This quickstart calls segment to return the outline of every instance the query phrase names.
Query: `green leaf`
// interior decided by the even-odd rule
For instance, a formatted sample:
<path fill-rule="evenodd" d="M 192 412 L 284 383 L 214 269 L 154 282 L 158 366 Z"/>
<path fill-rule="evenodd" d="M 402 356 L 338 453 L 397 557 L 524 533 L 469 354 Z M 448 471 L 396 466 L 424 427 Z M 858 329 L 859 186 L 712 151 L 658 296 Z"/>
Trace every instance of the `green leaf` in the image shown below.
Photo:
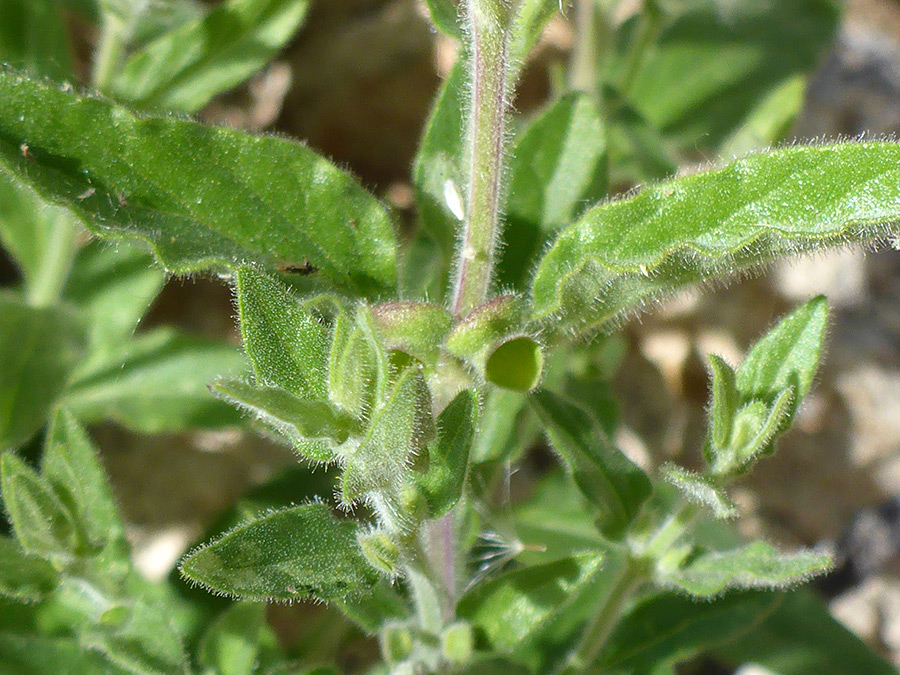
<path fill-rule="evenodd" d="M 509 53 L 509 60 L 512 65 L 510 77 L 516 78 L 519 71 L 525 63 L 531 50 L 538 42 L 547 24 L 562 8 L 559 0 L 523 0 L 518 6 L 510 40 Z"/>
<path fill-rule="evenodd" d="M 75 639 L 34 635 L 20 635 L 8 633 L 0 633 L 0 675 L 58 675 L 62 673 L 69 675 L 94 675 L 101 673 L 112 675 L 126 675 L 126 671 L 110 663 L 100 655 L 86 651 Z"/>
<path fill-rule="evenodd" d="M 709 413 L 710 421 L 710 441 L 713 447 L 724 448 L 730 443 L 732 437 L 734 421 L 740 405 L 740 397 L 736 385 L 736 376 L 732 368 L 720 357 L 710 354 L 708 358 L 711 367 L 712 383 L 712 400 Z"/>
<path fill-rule="evenodd" d="M 0 242 L 11 254 L 22 274 L 24 295 L 31 305 L 42 306 L 51 304 L 59 299 L 66 276 L 71 267 L 76 248 L 76 239 L 80 229 L 72 216 L 65 209 L 47 206 L 30 190 L 13 179 L 9 174 L 0 169 Z"/>
<path fill-rule="evenodd" d="M 456 324 L 446 340 L 446 348 L 451 354 L 468 361 L 478 369 L 483 371 L 485 362 L 489 353 L 513 334 L 519 332 L 525 321 L 527 308 L 521 297 L 513 295 L 501 295 L 494 298 L 476 308 Z"/>
<path fill-rule="evenodd" d="M 71 515 L 44 479 L 12 453 L 7 452 L 0 456 L 0 482 L 2 486 L 2 497 L 10 522 L 19 542 L 26 553 L 58 560 L 68 561 L 78 546 L 78 531 Z"/>
<path fill-rule="evenodd" d="M 629 100 L 649 121 L 686 152 L 694 154 L 713 148 L 755 121 L 754 117 L 763 101 L 776 94 L 786 80 L 805 76 L 813 70 L 825 50 L 833 41 L 840 17 L 838 4 L 829 0 L 804 0 L 800 2 L 781 2 L 777 0 L 738 0 L 725 6 L 712 0 L 682 3 L 685 8 L 663 30 L 640 64 L 628 93 Z M 627 45 L 622 41 L 612 70 L 620 72 L 628 61 Z M 781 125 L 772 125 L 774 134 L 763 138 L 761 148 L 780 140 Z M 779 111 L 782 119 L 798 112 L 797 99 L 782 100 L 794 105 Z"/>
<path fill-rule="evenodd" d="M 245 368 L 245 360 L 238 350 L 230 345 L 181 334 L 167 328 L 159 328 L 145 333 L 90 361 L 87 366 L 79 369 L 61 402 L 85 422 L 112 420 L 127 428 L 144 433 L 173 432 L 195 427 L 214 428 L 237 424 L 240 418 L 233 410 L 210 396 L 207 383 L 222 373 L 241 373 Z"/>
<path fill-rule="evenodd" d="M 491 351 L 486 360 L 484 370 L 485 379 L 496 386 L 507 389 L 526 393 L 531 391 L 540 383 L 544 360 L 541 346 L 532 338 L 528 336 L 518 336 L 505 341 Z"/>
<path fill-rule="evenodd" d="M 733 639 L 749 630 L 777 606 L 780 595 L 759 592 L 755 593 L 733 593 L 712 602 L 700 602 L 677 594 L 659 594 L 643 600 L 621 619 L 600 655 L 595 672 L 611 672 L 647 673 L 657 664 L 684 661 L 717 645 Z"/>
<path fill-rule="evenodd" d="M 517 432 L 526 407 L 527 396 L 520 392 L 495 388 L 491 388 L 484 398 L 483 409 L 480 415 L 479 428 L 474 440 L 470 455 L 473 463 L 480 463 L 504 460 L 513 456 L 515 452 L 521 450 Z"/>
<path fill-rule="evenodd" d="M 344 470 L 341 480 L 341 499 L 348 505 L 364 497 L 378 495 L 395 499 L 404 484 L 410 467 L 425 453 L 426 444 L 436 435 L 430 392 L 420 367 L 411 366 L 401 374 L 384 404 L 374 412 L 369 429 L 359 446 L 349 448 L 342 458 Z"/>
<path fill-rule="evenodd" d="M 756 663 L 782 675 L 845 675 L 849 673 L 865 673 L 869 675 L 896 675 L 897 669 L 876 653 L 858 637 L 831 616 L 826 605 L 811 590 L 801 590 L 781 595 L 783 600 L 767 618 L 748 632 L 715 648 L 713 654 L 717 661 L 737 666 L 749 662 Z"/>
<path fill-rule="evenodd" d="M 597 421 L 588 413 L 573 403 L 546 390 L 533 393 L 530 400 L 533 409 L 541 421 L 554 448 L 564 460 L 581 491 L 600 511 L 599 525 L 604 534 L 612 538 L 620 538 L 651 492 L 651 483 L 644 472 L 620 452 L 609 440 Z"/>
<path fill-rule="evenodd" d="M 239 84 L 265 65 L 293 36 L 305 16 L 309 0 L 226 0 L 203 17 L 177 26 L 132 54 L 112 82 L 112 94 L 143 107 L 161 108 L 190 113 L 200 109 L 214 96 Z"/>
<path fill-rule="evenodd" d="M 130 236 L 148 242 L 164 267 L 178 274 L 254 262 L 271 266 L 309 261 L 321 274 L 350 292 L 379 293 L 392 288 L 396 281 L 396 245 L 392 225 L 385 209 L 349 176 L 301 144 L 272 136 L 253 136 L 235 130 L 208 128 L 184 119 L 141 117 L 107 101 L 83 97 L 31 80 L 9 69 L 0 70 L 0 99 L 7 103 L 0 111 L 0 164 L 29 184 L 45 199 L 73 210 L 96 233 L 111 237 Z M 20 147 L 25 142 L 30 150 L 26 159 Z"/>
<path fill-rule="evenodd" d="M 457 615 L 470 621 L 475 628 L 483 632 L 493 650 L 501 654 L 512 654 L 573 601 L 579 591 L 595 578 L 601 567 L 601 556 L 596 553 L 584 553 L 556 561 L 509 572 L 477 586 L 461 599 L 457 609 Z"/>
<path fill-rule="evenodd" d="M 422 139 L 414 162 L 412 175 L 422 227 L 433 237 L 448 260 L 453 250 L 462 217 L 462 193 L 465 183 L 462 165 L 464 132 L 463 103 L 465 99 L 466 74 L 463 62 L 460 58 L 447 75 L 442 85 L 426 124 Z"/>
<path fill-rule="evenodd" d="M 385 348 L 389 350 L 400 350 L 426 363 L 435 363 L 440 353 L 440 346 L 453 324 L 452 314 L 443 307 L 431 304 L 407 301 L 396 301 L 377 305 L 371 308 L 372 316 Z"/>
<path fill-rule="evenodd" d="M 459 12 L 453 0 L 426 0 L 426 4 L 429 10 L 434 25 L 442 32 L 450 37 L 461 40 L 463 36 L 459 24 Z"/>
<path fill-rule="evenodd" d="M 474 392 L 467 390 L 457 395 L 438 417 L 437 424 L 437 439 L 428 446 L 429 465 L 427 473 L 417 480 L 418 487 L 424 494 L 429 507 L 430 518 L 437 518 L 451 509 L 461 497 L 465 481 L 470 450 L 475 435 L 478 401 Z"/>
<path fill-rule="evenodd" d="M 43 478 L 47 481 L 71 513 L 80 531 L 84 532 L 92 545 L 101 548 L 108 543 L 118 544 L 127 551 L 123 526 L 112 490 L 98 456 L 98 452 L 85 432 L 70 413 L 64 410 L 54 416 L 48 435 L 42 461 Z"/>
<path fill-rule="evenodd" d="M 205 671 L 219 675 L 250 675 L 254 672 L 262 638 L 268 630 L 264 604 L 240 602 L 231 606 L 216 619 L 203 636 L 198 649 L 198 661 Z"/>
<path fill-rule="evenodd" d="M 589 332 L 634 311 L 649 300 L 710 278 L 732 275 L 774 259 L 830 245 L 878 240 L 891 231 L 900 214 L 900 181 L 893 180 L 900 164 L 900 144 L 875 142 L 791 147 L 742 159 L 722 169 L 681 177 L 649 187 L 633 198 L 594 207 L 580 221 L 563 231 L 541 262 L 533 283 L 534 315 L 557 334 L 567 331 Z"/>
<path fill-rule="evenodd" d="M 502 287 L 520 287 L 532 269 L 549 233 L 572 222 L 589 205 L 601 200 L 606 194 L 607 161 L 605 128 L 596 98 L 580 93 L 571 93 L 557 100 L 523 129 L 516 142 L 513 153 L 504 240 L 508 244 L 503 248 L 498 266 L 498 285 Z"/>
<path fill-rule="evenodd" d="M 15 540 L 0 535 L 0 595 L 20 602 L 35 602 L 41 599 L 55 587 L 58 581 L 57 572 L 52 566 L 40 557 L 26 554 Z"/>
<path fill-rule="evenodd" d="M 827 572 L 833 566 L 830 556 L 806 550 L 786 554 L 778 551 L 764 541 L 756 541 L 737 549 L 704 553 L 693 559 L 679 569 L 661 573 L 661 580 L 672 585 L 694 597 L 710 598 L 730 589 L 783 589 Z"/>
<path fill-rule="evenodd" d="M 0 61 L 27 71 L 36 76 L 61 80 L 71 75 L 72 68 L 68 37 L 57 3 L 52 0 L 0 0 L 0 13 L 3 17 L 0 27 Z"/>
<path fill-rule="evenodd" d="M 29 307 L 12 294 L 0 294 L 0 419 L 0 449 L 16 447 L 27 440 L 40 429 L 55 401 L 64 388 L 69 374 L 82 356 L 85 340 L 81 323 L 65 308 L 41 309 Z"/>
<path fill-rule="evenodd" d="M 288 601 L 313 596 L 323 600 L 337 599 L 372 586 L 377 579 L 377 573 L 365 562 L 356 540 L 356 527 L 353 523 L 337 521 L 325 505 L 315 503 L 277 511 L 228 532 L 220 538 L 188 555 L 181 564 L 181 572 L 190 581 L 200 584 L 214 592 L 250 600 Z"/>
<path fill-rule="evenodd" d="M 89 334 L 92 351 L 98 353 L 113 348 L 132 336 L 141 320 L 165 283 L 165 273 L 154 265 L 152 256 L 135 245 L 119 242 L 114 246 L 102 241 L 92 241 L 78 251 L 64 290 L 64 298 L 88 314 L 89 320 Z"/>
<path fill-rule="evenodd" d="M 753 346 L 737 372 L 736 387 L 744 399 L 759 399 L 771 404 L 787 387 L 793 387 L 795 394 L 792 409 L 792 413 L 809 390 L 822 353 L 828 318 L 828 308 L 826 299 L 820 296 L 811 300 L 784 318 Z"/>
<path fill-rule="evenodd" d="M 714 448 L 712 452 L 714 459 L 710 471 L 715 475 L 724 475 L 743 469 L 762 455 L 772 451 L 774 438 L 785 429 L 790 418 L 793 398 L 793 388 L 789 387 L 781 392 L 768 408 L 762 401 L 756 400 L 746 404 L 738 411 L 735 417 L 731 441 L 725 448 Z"/>
<path fill-rule="evenodd" d="M 274 279 L 248 268 L 240 268 L 236 275 L 237 300 L 241 332 L 245 349 L 250 359 L 259 384 L 281 388 L 300 397 L 320 400 L 327 398 L 326 381 L 328 370 L 328 336 L 326 327 L 320 323 L 312 313 L 303 309 L 286 288 Z"/>
<path fill-rule="evenodd" d="M 388 620 L 399 620 L 406 619 L 410 614 L 410 609 L 407 602 L 401 595 L 396 585 L 391 581 L 382 578 L 378 583 L 364 593 L 337 600 L 335 604 L 342 612 L 368 634 L 375 634 Z"/>
<path fill-rule="evenodd" d="M 328 387 L 330 399 L 347 413 L 365 419 L 370 417 L 375 406 L 384 398 L 389 372 L 388 357 L 378 337 L 373 315 L 367 307 L 360 305 L 354 315 L 342 312 L 336 317 L 328 369 Z"/>
<path fill-rule="evenodd" d="M 673 465 L 667 465 L 662 468 L 662 472 L 665 479 L 676 487 L 688 501 L 707 507 L 715 518 L 722 520 L 729 520 L 738 516 L 737 508 L 724 491 L 715 484 L 710 478 Z"/>
<path fill-rule="evenodd" d="M 80 628 L 79 640 L 85 648 L 101 652 L 111 662 L 129 672 L 150 675 L 189 674 L 189 669 L 183 645 L 166 607 L 155 601 L 138 600 L 128 607 L 120 606 L 106 612 L 98 623 Z"/>
<path fill-rule="evenodd" d="M 282 389 L 270 387 L 257 387 L 238 380 L 217 380 L 210 385 L 212 392 L 254 416 L 291 442 L 299 454 L 313 461 L 326 462 L 333 460 L 333 451 L 335 446 L 347 440 L 350 434 L 357 431 L 358 424 L 327 401 L 312 401 L 299 398 Z"/>

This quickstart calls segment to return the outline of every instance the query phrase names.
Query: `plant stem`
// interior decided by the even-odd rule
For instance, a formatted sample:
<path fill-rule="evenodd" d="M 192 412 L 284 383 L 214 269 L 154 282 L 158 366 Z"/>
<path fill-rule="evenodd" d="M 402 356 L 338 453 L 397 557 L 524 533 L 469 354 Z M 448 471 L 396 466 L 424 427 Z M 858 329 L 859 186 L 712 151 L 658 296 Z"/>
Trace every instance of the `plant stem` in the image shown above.
<path fill-rule="evenodd" d="M 594 93 L 597 87 L 597 62 L 598 46 L 597 23 L 596 17 L 597 9 L 597 0 L 577 0 L 575 7 L 575 39 L 572 52 L 570 71 L 571 88 L 587 93 Z"/>
<path fill-rule="evenodd" d="M 620 82 L 620 92 L 624 95 L 629 93 L 645 60 L 646 54 L 662 26 L 663 12 L 658 4 L 658 0 L 644 0 L 643 6 L 636 30 L 627 53 L 623 77 Z"/>
<path fill-rule="evenodd" d="M 467 0 L 467 7 L 470 41 L 470 106 L 467 140 L 468 178 L 464 227 L 456 265 L 452 307 L 455 316 L 463 316 L 486 300 L 492 278 L 495 250 L 500 220 L 500 201 L 505 149 L 505 127 L 508 102 L 509 21 L 508 10 L 503 0 Z"/>
<path fill-rule="evenodd" d="M 624 570 L 591 623 L 586 627 L 578 646 L 569 657 L 557 675 L 568 675 L 582 672 L 595 661 L 608 640 L 620 617 L 625 605 L 635 591 L 649 579 L 646 566 L 635 560 L 628 559 Z"/>

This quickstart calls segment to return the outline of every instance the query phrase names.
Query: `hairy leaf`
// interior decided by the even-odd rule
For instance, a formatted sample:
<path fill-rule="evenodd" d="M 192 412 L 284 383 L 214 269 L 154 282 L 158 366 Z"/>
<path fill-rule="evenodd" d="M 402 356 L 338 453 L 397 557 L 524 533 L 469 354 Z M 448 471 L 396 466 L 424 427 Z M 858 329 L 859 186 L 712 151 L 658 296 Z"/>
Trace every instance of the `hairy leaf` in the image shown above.
<path fill-rule="evenodd" d="M 886 235 L 900 216 L 900 182 L 895 179 L 900 159 L 900 144 L 875 142 L 793 147 L 744 158 L 721 169 L 673 179 L 648 188 L 632 198 L 594 207 L 579 222 L 564 230 L 542 260 L 533 283 L 534 316 L 555 332 L 590 331 L 635 311 L 647 301 L 710 278 L 738 273 L 779 257 L 826 246 L 858 241 L 874 241 Z"/>
<path fill-rule="evenodd" d="M 766 542 L 757 541 L 737 549 L 705 553 L 692 560 L 680 569 L 665 572 L 662 577 L 663 581 L 671 584 L 695 597 L 708 598 L 718 595 L 729 589 L 740 588 L 744 589 L 757 588 L 782 589 L 827 572 L 832 564 L 830 556 L 810 551 L 801 551 L 787 554 L 779 552 Z"/>
<path fill-rule="evenodd" d="M 461 497 L 465 480 L 470 450 L 475 433 L 478 401 L 473 391 L 467 390 L 457 395 L 439 416 L 437 422 L 437 437 L 428 447 L 429 463 L 427 473 L 417 481 L 428 503 L 430 518 L 437 518 L 451 509 Z"/>
<path fill-rule="evenodd" d="M 325 600 L 337 599 L 371 586 L 377 579 L 377 573 L 365 562 L 356 540 L 356 527 L 353 523 L 337 521 L 324 504 L 308 504 L 271 513 L 227 533 L 219 539 L 189 554 L 181 564 L 181 572 L 189 580 L 200 584 L 214 592 L 250 600 L 278 600 L 287 601 L 312 596 Z"/>
<path fill-rule="evenodd" d="M 133 236 L 148 243 L 164 266 L 176 273 L 233 267 L 236 263 L 255 262 L 270 265 L 310 262 L 326 277 L 349 291 L 376 293 L 391 289 L 396 282 L 395 238 L 390 220 L 384 208 L 349 176 L 301 144 L 271 136 L 254 136 L 233 130 L 208 128 L 184 119 L 139 117 L 126 109 L 103 100 L 81 96 L 31 80 L 5 67 L 0 73 L 0 163 L 50 201 L 73 210 L 94 232 L 110 237 Z"/>
<path fill-rule="evenodd" d="M 547 234 L 570 223 L 590 205 L 602 199 L 606 193 L 606 134 L 600 110 L 594 97 L 579 93 L 571 93 L 554 102 L 521 132 L 513 150 L 506 224 L 504 228 L 504 245 L 498 265 L 498 285 L 520 287 L 531 270 L 545 242 Z"/>
<path fill-rule="evenodd" d="M 385 396 L 389 371 L 388 357 L 377 335 L 377 329 L 371 311 L 361 304 L 354 315 L 342 312 L 336 318 L 328 369 L 328 387 L 330 399 L 347 413 L 365 419 L 369 418 L 374 408 Z"/>
<path fill-rule="evenodd" d="M 160 328 L 141 334 L 113 350 L 92 359 L 86 367 L 79 368 L 61 402 L 86 422 L 113 420 L 124 427 L 145 433 L 172 432 L 194 427 L 218 428 L 238 423 L 239 417 L 233 410 L 210 396 L 207 384 L 218 375 L 229 373 L 240 374 L 245 368 L 245 360 L 237 349 L 224 343 L 210 341 L 178 333 L 168 328 Z"/>
<path fill-rule="evenodd" d="M 664 466 L 662 471 L 666 480 L 676 486 L 688 501 L 707 507 L 715 518 L 725 520 L 734 519 L 738 514 L 737 507 L 724 492 L 710 479 L 704 476 L 673 465 Z"/>
<path fill-rule="evenodd" d="M 597 421 L 588 413 L 573 403 L 545 389 L 533 394 L 530 400 L 532 407 L 540 419 L 555 449 L 564 460 L 581 491 L 600 511 L 599 523 L 604 534 L 613 538 L 620 538 L 651 492 L 651 484 L 645 473 L 620 452 L 609 440 Z"/>
<path fill-rule="evenodd" d="M 249 268 L 240 268 L 236 275 L 237 300 L 241 331 L 245 349 L 252 363 L 259 384 L 278 387 L 298 396 L 315 400 L 326 398 L 328 339 L 327 330 L 312 313 L 303 309 L 285 287 L 274 279 Z"/>
<path fill-rule="evenodd" d="M 64 561 L 69 560 L 78 546 L 78 531 L 72 516 L 54 492 L 48 482 L 13 454 L 8 452 L 0 456 L 0 480 L 4 505 L 17 539 L 26 553 Z"/>
<path fill-rule="evenodd" d="M 371 308 L 373 320 L 382 338 L 386 350 L 397 349 L 405 352 L 427 363 L 434 363 L 438 358 L 440 346 L 453 324 L 452 314 L 441 306 L 423 303 L 398 301 L 376 305 Z"/>
<path fill-rule="evenodd" d="M 583 587 L 593 580 L 601 569 L 601 556 L 596 553 L 584 553 L 553 562 L 509 572 L 477 586 L 462 598 L 457 609 L 459 616 L 468 620 L 485 634 L 493 650 L 502 654 L 513 653 L 568 605 Z"/>
<path fill-rule="evenodd" d="M 371 424 L 364 438 L 358 447 L 350 449 L 344 459 L 344 471 L 341 481 L 342 499 L 347 505 L 370 494 L 395 495 L 402 485 L 410 466 L 424 453 L 427 442 L 433 438 L 435 431 L 430 392 L 420 367 L 412 366 L 401 374 L 387 400 L 373 415 Z"/>
<path fill-rule="evenodd" d="M 740 405 L 740 398 L 736 385 L 736 376 L 734 371 L 724 360 L 717 356 L 709 355 L 712 379 L 712 400 L 709 413 L 710 421 L 710 439 L 712 447 L 724 448 L 731 442 L 734 420 Z"/>
<path fill-rule="evenodd" d="M 49 563 L 37 556 L 27 554 L 16 541 L 4 536 L 0 536 L 0 595 L 19 601 L 32 602 L 38 601 L 53 589 L 57 583 L 57 572 Z"/>
<path fill-rule="evenodd" d="M 347 440 L 350 434 L 357 430 L 357 422 L 340 411 L 327 401 L 315 401 L 299 398 L 280 388 L 254 386 L 238 380 L 217 380 L 210 385 L 213 392 L 237 407 L 255 416 L 262 422 L 290 441 L 300 455 L 314 461 L 327 462 L 332 460 L 334 446 Z"/>
<path fill-rule="evenodd" d="M 133 53 L 112 82 L 112 92 L 118 97 L 144 107 L 167 109 L 190 113 L 202 108 L 214 95 L 232 88 L 264 66 L 293 35 L 305 16 L 309 0 L 227 0 L 203 17 L 178 26 Z"/>
<path fill-rule="evenodd" d="M 736 387 L 744 399 L 758 399 L 771 403 L 788 387 L 793 387 L 795 394 L 793 404 L 794 411 L 809 390 L 822 353 L 828 318 L 827 300 L 821 296 L 811 300 L 784 318 L 753 346 L 737 372 Z"/>
<path fill-rule="evenodd" d="M 98 457 L 98 452 L 85 432 L 70 413 L 64 410 L 54 416 L 47 438 L 47 442 L 42 461 L 43 478 L 51 485 L 60 499 L 70 510 L 80 530 L 85 533 L 91 545 L 101 548 L 110 542 L 126 549 L 124 529 L 110 485 Z"/>
<path fill-rule="evenodd" d="M 40 309 L 30 307 L 14 295 L 0 293 L 0 418 L 0 450 L 15 447 L 29 439 L 41 427 L 57 397 L 65 387 L 68 376 L 82 355 L 85 347 L 85 339 L 82 326 L 69 310 L 64 308 Z"/>

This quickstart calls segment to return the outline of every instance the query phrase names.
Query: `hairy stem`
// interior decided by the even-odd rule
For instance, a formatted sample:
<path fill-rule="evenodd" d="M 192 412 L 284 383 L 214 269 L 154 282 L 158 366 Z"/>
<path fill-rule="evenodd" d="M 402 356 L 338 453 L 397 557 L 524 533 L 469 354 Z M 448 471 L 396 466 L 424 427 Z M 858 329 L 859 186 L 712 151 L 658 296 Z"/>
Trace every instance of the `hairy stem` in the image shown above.
<path fill-rule="evenodd" d="M 503 0 L 467 0 L 468 31 L 470 38 L 470 106 L 467 139 L 468 178 L 464 228 L 457 259 L 453 292 L 452 307 L 455 316 L 463 316 L 486 300 L 492 278 L 496 243 L 500 222 L 500 202 L 505 149 L 505 121 L 508 103 L 509 35 L 509 11 Z"/>

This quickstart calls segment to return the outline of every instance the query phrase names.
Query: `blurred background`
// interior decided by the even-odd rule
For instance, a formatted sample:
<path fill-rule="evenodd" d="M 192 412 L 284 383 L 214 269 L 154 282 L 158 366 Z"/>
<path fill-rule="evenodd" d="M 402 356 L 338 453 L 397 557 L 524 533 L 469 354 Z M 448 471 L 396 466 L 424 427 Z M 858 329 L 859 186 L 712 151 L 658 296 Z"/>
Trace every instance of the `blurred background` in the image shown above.
<path fill-rule="evenodd" d="M 835 616 L 900 667 L 900 257 L 887 246 L 879 252 L 843 251 L 772 267 L 758 277 L 677 298 L 625 326 L 621 346 L 625 359 L 614 384 L 623 422 L 617 440 L 632 457 L 649 466 L 673 459 L 689 467 L 699 462 L 708 392 L 703 355 L 714 351 L 736 364 L 746 347 L 790 307 L 815 294 L 826 293 L 834 310 L 825 363 L 792 431 L 774 457 L 762 462 L 734 493 L 747 515 L 738 522 L 747 536 L 764 536 L 785 545 L 835 545 L 842 567 L 818 586 Z M 313 3 L 307 22 L 287 50 L 251 81 L 208 105 L 199 116 L 206 122 L 305 138 L 311 146 L 359 176 L 362 182 L 390 204 L 410 228 L 416 217 L 409 170 L 435 92 L 454 60 L 454 44 L 434 32 L 419 0 L 321 0 Z M 167 576 L 174 562 L 239 497 L 297 463 L 290 451 L 242 430 L 152 436 L 131 434 L 113 424 L 93 429 L 126 517 L 139 566 L 150 577 Z M 896 0 L 849 0 L 833 45 L 823 53 L 805 90 L 805 103 L 786 138 L 885 137 L 900 133 L 900 2 Z M 170 279 L 140 329 L 171 323 L 197 335 L 237 342 L 229 288 L 214 278 Z M 323 607 L 272 607 L 272 618 L 286 643 L 298 652 L 325 657 L 344 645 L 344 666 L 350 672 L 378 651 L 343 619 Z M 564 15 L 552 21 L 526 71 L 514 107 L 525 115 L 545 101 L 572 48 L 572 26 Z M 513 477 L 521 491 L 553 462 L 539 447 Z M 81 66 L 85 68 L 95 36 L 72 16 Z M 725 158 L 700 151 L 681 160 L 681 172 Z M 17 268 L 0 251 L 0 282 L 16 284 Z M 623 22 L 633 10 L 627 0 L 617 9 Z"/>

